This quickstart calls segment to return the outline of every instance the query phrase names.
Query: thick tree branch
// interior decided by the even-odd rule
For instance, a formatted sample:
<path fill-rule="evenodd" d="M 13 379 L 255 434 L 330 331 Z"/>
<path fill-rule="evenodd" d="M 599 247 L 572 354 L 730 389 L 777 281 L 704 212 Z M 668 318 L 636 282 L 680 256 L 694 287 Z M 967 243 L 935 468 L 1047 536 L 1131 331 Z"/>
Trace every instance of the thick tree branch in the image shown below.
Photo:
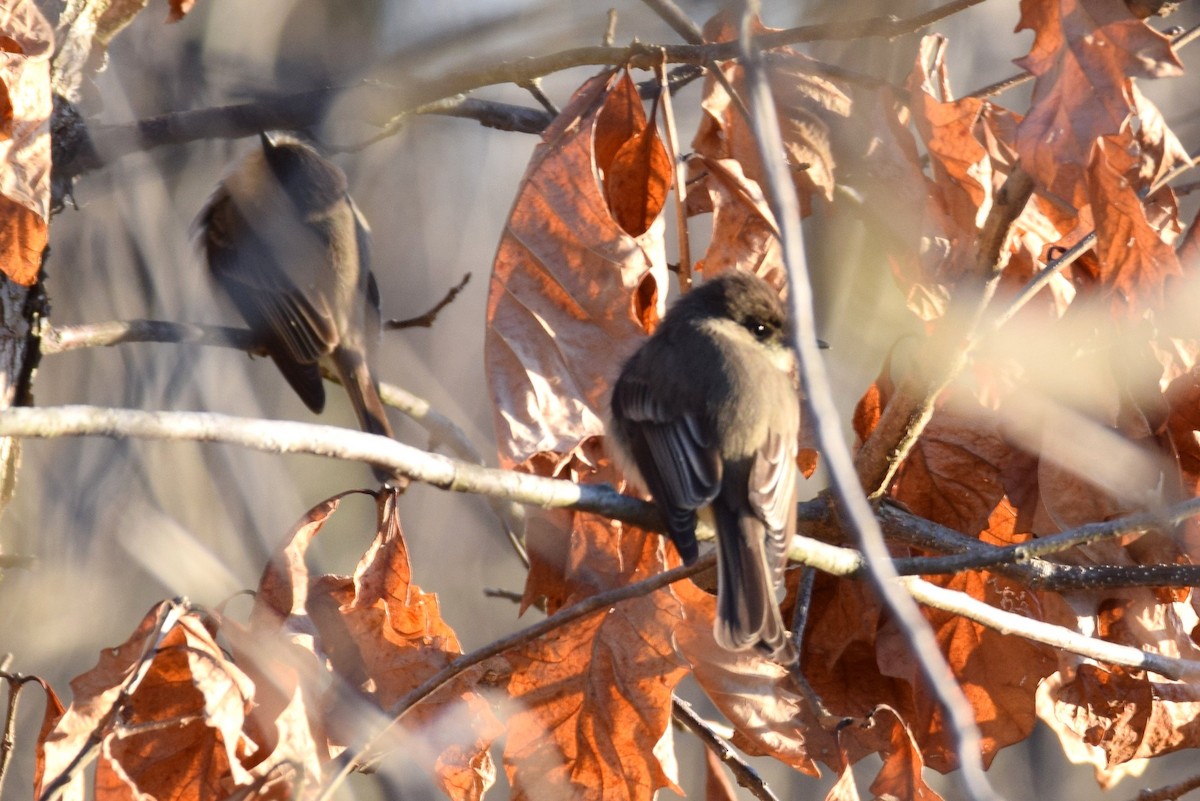
<path fill-rule="evenodd" d="M 481 467 L 419 450 L 386 438 L 348 429 L 293 422 L 246 419 L 208 413 L 117 410 L 88 407 L 51 408 L 15 408 L 0 412 L 0 436 L 43 437 L 85 435 L 228 443 L 274 453 L 303 453 L 380 464 L 409 478 L 454 491 L 481 494 L 544 507 L 573 508 L 628 522 L 653 531 L 664 529 L 653 505 L 621 494 L 608 485 L 576 484 L 568 481 Z M 961 593 L 946 591 L 933 595 L 906 578 L 904 584 L 918 601 L 956 612 L 952 599 L 973 619 L 1001 630 L 1089 655 L 1097 652 L 1092 640 L 1067 630 L 1040 623 L 1025 630 L 1018 615 L 989 619 L 979 607 L 989 608 Z M 788 555 L 794 560 L 837 576 L 865 576 L 865 563 L 860 552 L 803 537 L 794 538 Z M 1184 660 L 1146 659 L 1139 650 L 1130 648 L 1119 652 L 1104 651 L 1106 661 L 1150 669 L 1167 676 L 1191 675 L 1192 666 Z M 1102 526 L 1109 535 L 1124 530 L 1138 530 L 1150 518 L 1134 515 L 1129 519 L 1060 535 L 1059 545 L 1074 537 L 1078 542 L 1100 534 Z M 829 510 L 823 499 L 801 507 L 801 521 L 814 524 Z M 1200 501 L 1190 501 L 1160 515 L 1156 520 L 1173 520 L 1200 512 Z M 712 562 L 709 554 L 695 567 L 704 567 Z"/>
<path fill-rule="evenodd" d="M 472 493 L 547 508 L 571 508 L 603 514 L 653 530 L 661 530 L 661 520 L 652 504 L 621 494 L 609 485 L 578 485 L 565 481 L 485 467 L 422 450 L 387 438 L 345 428 L 290 421 L 273 421 L 197 412 L 152 412 L 84 406 L 14 408 L 0 412 L 0 436 L 46 438 L 81 435 L 230 444 L 270 453 L 315 455 L 377 465 L 410 479 L 455 492 Z"/>

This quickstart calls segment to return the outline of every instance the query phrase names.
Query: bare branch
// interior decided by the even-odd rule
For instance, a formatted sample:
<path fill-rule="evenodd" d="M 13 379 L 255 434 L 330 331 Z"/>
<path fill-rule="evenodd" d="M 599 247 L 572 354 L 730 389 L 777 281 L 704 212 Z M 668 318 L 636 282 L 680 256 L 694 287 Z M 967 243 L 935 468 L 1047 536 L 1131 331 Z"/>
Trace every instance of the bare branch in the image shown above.
<path fill-rule="evenodd" d="M 763 801 L 779 801 L 777 797 L 760 774 L 751 766 L 705 721 L 692 709 L 691 705 L 678 697 L 674 697 L 672 712 L 673 719 L 700 739 L 704 746 L 729 768 L 740 786 L 746 788 L 752 796 Z"/>
<path fill-rule="evenodd" d="M 644 0 L 642 1 L 676 32 L 686 42 L 690 44 L 701 44 L 704 40 L 701 28 L 672 0 Z"/>
<path fill-rule="evenodd" d="M 221 326 L 202 325 L 143 319 L 68 326 L 47 326 L 41 333 L 41 354 L 54 355 L 84 348 L 102 347 L 139 342 L 191 343 L 238 349 L 254 354 L 265 355 L 265 349 L 258 338 L 247 329 Z"/>
<path fill-rule="evenodd" d="M 1143 789 L 1136 797 L 1136 801 L 1175 801 L 1185 794 L 1200 787 L 1200 774 L 1174 784 L 1152 789 Z"/>
<path fill-rule="evenodd" d="M 438 314 L 446 307 L 452 303 L 471 279 L 471 273 L 467 272 L 456 286 L 452 287 L 438 303 L 426 312 L 418 316 L 401 320 L 393 319 L 384 323 L 384 331 L 390 331 L 413 327 L 419 327 L 432 328 Z"/>
<path fill-rule="evenodd" d="M 77 150 L 56 161 L 57 180 L 67 180 L 129 153 L 164 145 L 214 138 L 240 138 L 270 129 L 301 130 L 317 125 L 335 99 L 345 96 L 359 111 L 358 118 L 386 127 L 411 114 L 437 114 L 473 118 L 490 127 L 538 134 L 548 123 L 548 115 L 540 110 L 462 97 L 468 92 L 488 86 L 510 83 L 521 86 L 552 73 L 583 66 L 622 66 L 651 70 L 665 56 L 667 63 L 698 66 L 738 57 L 740 48 L 736 41 L 709 44 L 602 46 L 582 47 L 450 74 L 436 80 L 407 79 L 402 90 L 371 81 L 354 87 L 327 87 L 282 97 L 258 99 L 249 103 L 165 114 L 130 124 L 98 126 L 79 142 Z M 855 21 L 804 26 L 772 32 L 761 37 L 760 46 L 767 49 L 814 41 L 856 39 L 869 36 L 890 38 L 920 30 L 934 22 L 983 0 L 959 0 L 906 19 L 887 15 Z M 813 63 L 808 67 L 843 79 L 878 85 L 880 80 L 835 67 Z"/>
<path fill-rule="evenodd" d="M 644 501 L 619 494 L 609 485 L 578 485 L 567 481 L 481 467 L 419 450 L 386 438 L 348 429 L 293 422 L 246 419 L 208 413 L 117 410 L 88 407 L 61 407 L 53 408 L 14 408 L 0 412 L 0 436 L 43 437 L 86 435 L 231 443 L 273 453 L 304 453 L 380 464 L 412 479 L 453 491 L 476 493 L 551 508 L 574 508 L 629 522 L 654 532 L 664 528 L 655 508 Z M 987 607 L 961 593 L 945 591 L 933 596 L 906 578 L 903 584 L 917 600 L 953 611 L 958 611 L 986 625 L 1089 656 L 1108 645 L 1035 620 L 1023 628 L 1021 616 L 987 617 Z M 789 549 L 789 558 L 835 575 L 853 577 L 865 570 L 862 555 L 856 551 L 797 536 Z M 1167 660 L 1130 648 L 1120 651 L 1104 651 L 1106 661 L 1149 669 L 1167 677 L 1191 675 L 1192 665 L 1184 660 Z M 667 573 L 655 578 L 666 583 L 691 573 Z M 693 567 L 702 568 L 712 563 L 709 556 Z M 1198 500 L 1186 508 L 1195 514 Z M 808 509 L 804 519 L 813 519 L 812 509 Z"/>
<path fill-rule="evenodd" d="M 787 267 L 793 343 L 800 360 L 801 381 L 808 408 L 813 416 L 820 449 L 835 492 L 862 549 L 874 585 L 903 632 L 935 696 L 946 713 L 956 737 L 956 751 L 965 788 L 976 801 L 999 798 L 983 773 L 981 736 L 971 706 L 943 656 L 929 624 L 911 598 L 902 591 L 878 523 L 860 485 L 852 457 L 843 438 L 837 408 L 823 363 L 814 324 L 812 293 L 806 265 L 798 201 L 783 159 L 784 148 L 771 90 L 757 42 L 752 37 L 752 22 L 756 15 L 756 3 L 748 2 L 743 13 L 741 32 L 745 75 L 755 137 L 764 171 L 764 189 L 779 228 L 784 261 Z"/>
<path fill-rule="evenodd" d="M 1086 657 L 1113 664 L 1143 669 L 1173 680 L 1200 678 L 1200 662 L 1163 656 L 1158 654 L 1085 636 L 1064 627 L 1035 620 L 998 609 L 961 593 L 933 585 L 917 577 L 905 577 L 900 580 L 912 597 L 922 604 L 970 619 L 1004 634 L 1012 634 Z"/>
<path fill-rule="evenodd" d="M 141 319 L 57 327 L 47 326 L 41 334 L 41 351 L 43 355 L 54 355 L 82 348 L 104 347 L 136 342 L 189 343 L 230 348 L 257 355 L 265 355 L 265 349 L 258 338 L 248 329 Z M 443 444 L 452 452 L 469 461 L 483 463 L 482 457 L 466 435 L 453 421 L 434 410 L 428 402 L 401 388 L 384 383 L 379 386 L 384 403 L 404 413 L 426 429 L 431 437 L 430 448 Z M 323 377 L 336 383 L 340 380 L 330 371 Z"/>
<path fill-rule="evenodd" d="M 647 502 L 621 494 L 609 485 L 576 485 L 571 482 L 487 467 L 424 451 L 394 440 L 350 429 L 301 422 L 264 420 L 198 412 L 152 412 L 84 406 L 13 408 L 0 412 L 0 436 L 47 438 L 81 435 L 178 441 L 192 441 L 230 444 L 270 453 L 307 454 L 377 465 L 410 479 L 452 491 L 477 494 L 548 508 L 571 508 L 599 513 L 653 530 L 661 530 L 661 521 L 655 508 Z"/>

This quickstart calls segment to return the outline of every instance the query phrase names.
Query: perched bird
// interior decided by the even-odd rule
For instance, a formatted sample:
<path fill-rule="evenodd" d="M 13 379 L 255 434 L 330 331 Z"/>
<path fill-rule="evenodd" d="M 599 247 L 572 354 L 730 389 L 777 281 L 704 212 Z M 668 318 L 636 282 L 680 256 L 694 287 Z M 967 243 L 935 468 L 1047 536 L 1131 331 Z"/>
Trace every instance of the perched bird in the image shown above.
<path fill-rule="evenodd" d="M 628 478 L 648 489 L 666 521 L 669 534 L 685 564 L 698 559 L 697 513 L 710 508 L 716 530 L 718 565 L 716 641 L 734 651 L 754 647 L 780 661 L 792 662 L 796 655 L 780 615 L 776 595 L 786 561 L 785 551 L 795 529 L 800 413 L 793 352 L 788 345 L 786 315 L 775 290 L 749 273 L 733 272 L 711 279 L 676 301 L 654 333 L 625 364 L 612 392 L 610 438 L 613 456 Z"/>
<path fill-rule="evenodd" d="M 198 218 L 203 250 L 213 277 L 265 345 L 267 352 L 304 403 L 315 413 L 322 412 L 326 398 L 319 365 L 324 360 L 331 364 L 347 391 L 362 430 L 391 437 L 392 432 L 368 365 L 380 332 L 379 292 L 369 266 L 369 230 L 348 193 L 346 175 L 308 145 L 287 136 L 262 134 L 261 149 L 250 154 L 221 183 Z M 391 476 L 376 470 L 381 482 Z"/>

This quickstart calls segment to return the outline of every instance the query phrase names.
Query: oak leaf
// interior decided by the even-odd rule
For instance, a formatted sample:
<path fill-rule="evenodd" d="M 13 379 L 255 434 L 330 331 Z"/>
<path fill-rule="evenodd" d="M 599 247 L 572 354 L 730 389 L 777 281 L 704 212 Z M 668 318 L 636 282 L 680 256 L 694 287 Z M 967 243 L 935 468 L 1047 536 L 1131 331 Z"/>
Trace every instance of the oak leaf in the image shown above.
<path fill-rule="evenodd" d="M 441 616 L 437 596 L 422 592 L 414 581 L 393 492 L 383 492 L 377 499 L 378 522 L 375 539 L 360 561 L 353 576 L 310 575 L 304 560 L 306 549 L 348 493 L 330 498 L 308 512 L 273 558 L 262 579 L 251 619 L 252 629 L 260 639 L 275 633 L 297 650 L 294 654 L 281 644 L 275 650 L 274 670 L 315 700 L 317 707 L 331 712 L 318 731 L 330 740 L 323 753 L 357 742 L 365 721 L 381 724 L 379 709 L 389 710 L 409 692 L 463 653 L 457 637 Z M 452 799 L 479 799 L 495 778 L 488 747 L 501 730 L 488 704 L 474 689 L 479 671 L 465 673 L 411 709 L 397 738 L 405 744 L 405 757 L 420 765 Z M 326 662 L 339 679 L 331 689 L 323 666 Z M 357 699 L 339 691 L 340 686 L 352 687 L 359 695 Z M 306 644 L 313 660 L 303 659 Z M 314 677 L 313 663 L 323 668 Z"/>
<path fill-rule="evenodd" d="M 1137 109 L 1131 79 L 1166 77 L 1182 74 L 1182 68 L 1167 38 L 1132 15 L 1121 0 L 1023 0 L 1018 30 L 1032 29 L 1036 35 L 1029 54 L 1016 62 L 1036 76 L 1031 107 L 1018 132 L 1018 148 L 1024 168 L 1050 193 L 1077 210 L 1087 204 L 1084 173 L 1096 138 L 1121 134 Z"/>
<path fill-rule="evenodd" d="M 504 762 L 517 799 L 551 797 L 649 799 L 658 788 L 676 788 L 669 726 L 672 691 L 686 670 L 671 641 L 682 614 L 676 593 L 666 589 L 625 601 L 608 611 L 579 620 L 506 654 L 513 668 L 507 691 L 517 711 L 509 717 Z M 666 567 L 664 541 L 658 536 L 590 515 L 579 514 L 569 535 L 573 544 L 564 582 L 573 594 L 564 605 L 610 586 L 621 586 L 660 572 Z"/>
<path fill-rule="evenodd" d="M 489 294 L 485 340 L 485 363 L 503 466 L 521 465 L 540 452 L 567 454 L 587 437 L 602 434 L 606 393 L 621 364 L 653 326 L 662 312 L 667 276 L 661 220 L 637 237 L 628 235 L 613 216 L 596 174 L 595 134 L 601 114 L 614 103 L 628 119 L 628 94 L 615 91 L 622 82 L 611 72 L 588 80 L 547 130 L 528 167 L 496 255 Z M 605 135 L 598 144 L 612 150 L 611 159 L 619 152 Z"/>
<path fill-rule="evenodd" d="M 186 612 L 173 621 L 165 603 L 151 610 L 131 637 L 118 648 L 103 651 L 96 667 L 72 681 L 73 702 L 42 741 L 45 760 L 43 783 L 57 779 L 93 739 L 102 747 L 95 774 L 96 798 L 145 797 L 191 799 L 224 799 L 237 788 L 255 783 L 255 779 L 240 760 L 258 748 L 242 731 L 254 697 L 254 686 L 241 670 L 228 660 L 196 613 Z M 78 797 L 83 774 L 75 775 L 68 797 Z"/>
<path fill-rule="evenodd" d="M 33 0 L 17 0 L 5 9 L 5 46 L 0 49 L 0 221 L 0 268 L 8 278 L 26 287 L 35 283 L 48 240 L 51 159 L 49 121 L 53 108 L 50 81 L 50 60 L 54 44 L 53 30 Z"/>
<path fill-rule="evenodd" d="M 779 48 L 765 54 L 765 65 L 779 119 L 785 152 L 802 205 L 807 209 L 812 195 L 819 194 L 829 200 L 833 198 L 835 164 L 832 152 L 828 121 L 830 117 L 849 118 L 851 107 L 850 97 L 831 80 L 817 74 L 807 57 L 790 48 Z M 752 128 L 721 82 L 710 76 L 706 80 L 701 106 L 705 113 L 692 143 L 696 154 L 715 160 L 730 159 L 740 164 L 748 180 L 761 185 L 763 170 Z M 705 23 L 704 41 L 715 42 L 736 39 L 739 35 L 738 25 L 732 15 L 722 11 Z M 721 67 L 725 79 L 738 95 L 745 96 L 744 69 L 735 61 L 727 61 Z M 772 30 L 755 21 L 755 34 Z M 694 211 L 706 210 L 701 203 Z"/>

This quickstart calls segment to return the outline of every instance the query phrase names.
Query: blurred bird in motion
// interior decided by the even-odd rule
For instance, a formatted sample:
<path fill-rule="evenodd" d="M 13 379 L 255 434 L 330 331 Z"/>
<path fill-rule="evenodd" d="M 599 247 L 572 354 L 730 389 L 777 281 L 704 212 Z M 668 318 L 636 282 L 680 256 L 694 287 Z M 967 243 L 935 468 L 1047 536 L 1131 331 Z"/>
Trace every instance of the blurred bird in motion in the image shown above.
<path fill-rule="evenodd" d="M 346 174 L 306 144 L 283 134 L 261 134 L 261 149 L 250 154 L 221 182 L 197 220 L 205 256 L 212 275 L 304 403 L 316 414 L 323 410 L 326 397 L 319 364 L 330 363 L 347 391 L 362 430 L 389 437 L 393 435 L 368 364 L 380 333 L 380 296 L 369 264 L 369 228 L 348 194 Z M 391 474 L 375 469 L 379 481 L 387 481 Z"/>
<path fill-rule="evenodd" d="M 729 650 L 757 649 L 780 662 L 791 663 L 797 657 L 775 599 L 786 562 L 786 549 L 795 529 L 800 415 L 794 356 L 788 344 L 786 316 L 776 291 L 752 274 L 736 272 L 712 278 L 674 303 L 655 332 L 624 365 L 612 393 L 609 439 L 616 462 L 628 478 L 649 491 L 667 523 L 669 535 L 685 564 L 698 559 L 697 513 L 711 513 L 716 530 L 718 565 L 716 641 Z"/>

